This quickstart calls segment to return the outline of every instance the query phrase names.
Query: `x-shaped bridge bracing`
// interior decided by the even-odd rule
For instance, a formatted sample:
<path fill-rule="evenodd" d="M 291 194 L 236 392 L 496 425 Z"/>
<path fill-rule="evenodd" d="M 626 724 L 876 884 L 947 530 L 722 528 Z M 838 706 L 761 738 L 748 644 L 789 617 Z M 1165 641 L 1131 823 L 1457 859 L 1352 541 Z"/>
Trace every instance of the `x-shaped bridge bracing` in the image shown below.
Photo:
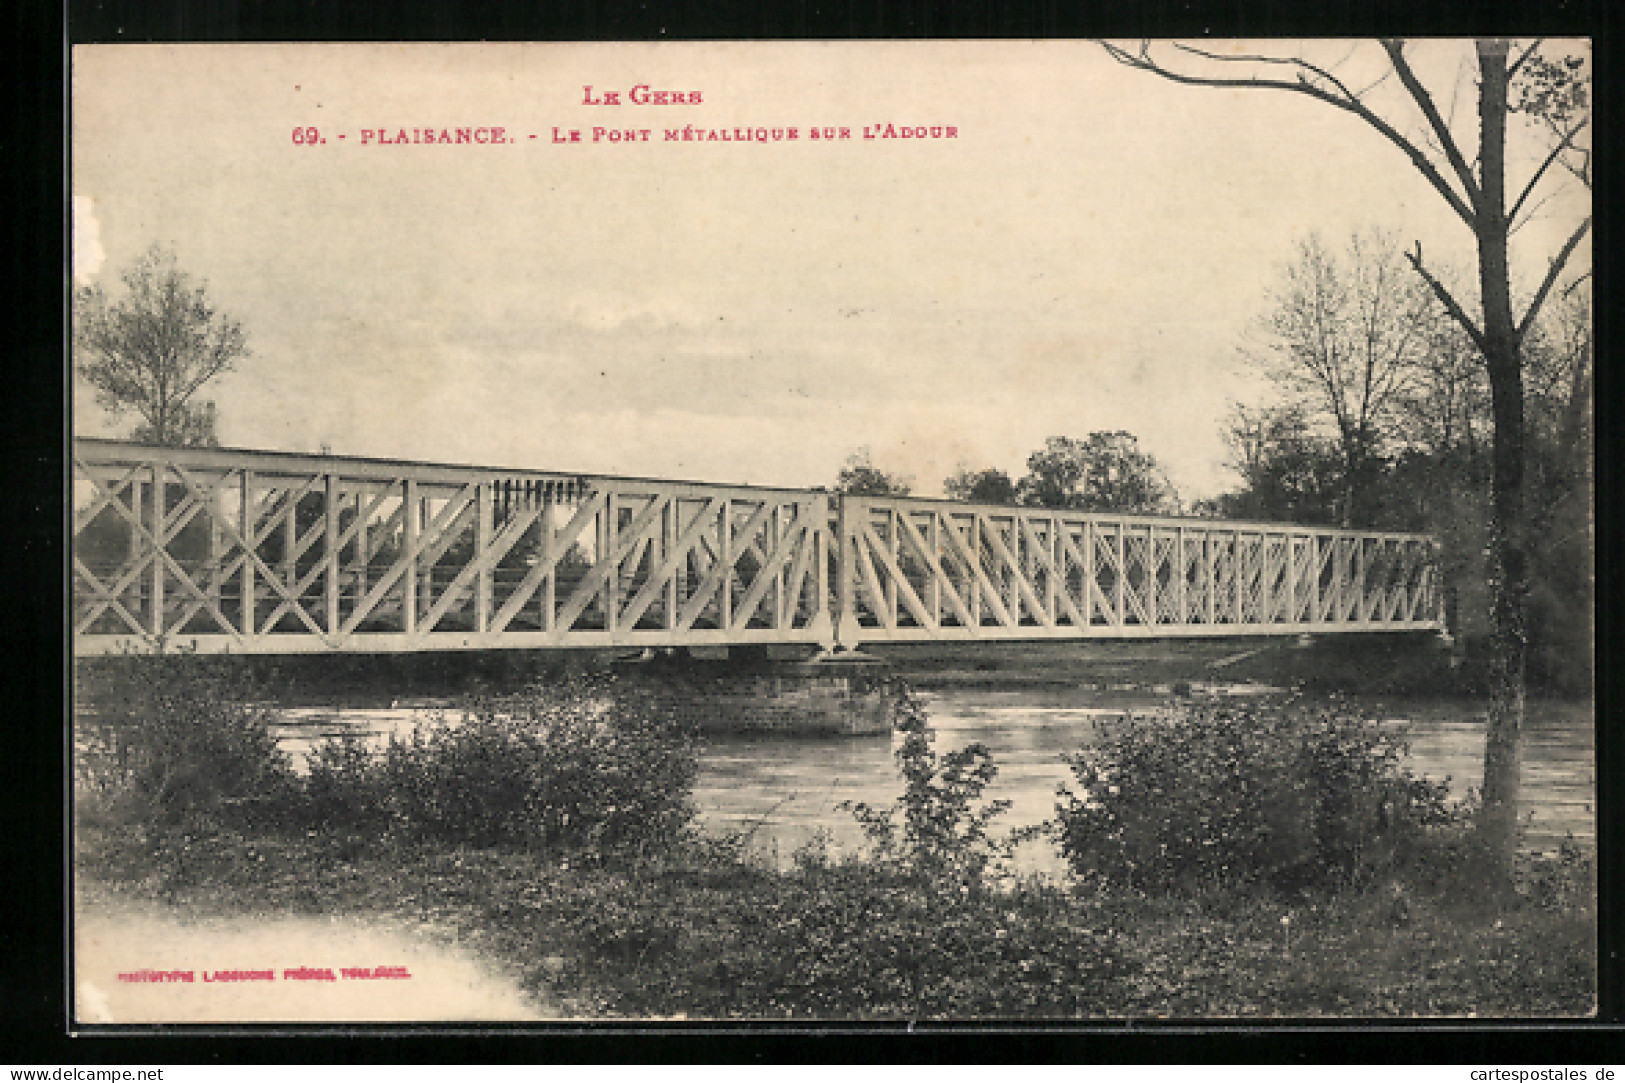
<path fill-rule="evenodd" d="M 84 438 L 74 448 L 73 634 L 77 654 L 177 648 L 245 653 L 769 644 L 1323 633 L 1439 629 L 1433 541 L 1420 535 L 974 505 L 947 501 L 839 496 L 821 491 L 730 486 L 243 450 L 158 448 Z"/>

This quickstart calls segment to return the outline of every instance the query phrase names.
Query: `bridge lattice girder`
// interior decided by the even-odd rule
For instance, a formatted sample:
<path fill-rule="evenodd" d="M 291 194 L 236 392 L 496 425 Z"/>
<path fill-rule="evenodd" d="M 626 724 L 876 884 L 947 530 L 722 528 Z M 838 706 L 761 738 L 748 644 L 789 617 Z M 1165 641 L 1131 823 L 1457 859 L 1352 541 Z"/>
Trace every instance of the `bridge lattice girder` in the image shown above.
<path fill-rule="evenodd" d="M 1315 633 L 1439 629 L 1433 541 L 1420 535 L 973 505 L 947 501 L 833 496 L 822 491 L 731 486 L 241 450 L 160 448 L 84 438 L 74 448 L 73 634 L 78 654 L 174 648 L 255 653 L 564 647 L 720 645 Z"/>

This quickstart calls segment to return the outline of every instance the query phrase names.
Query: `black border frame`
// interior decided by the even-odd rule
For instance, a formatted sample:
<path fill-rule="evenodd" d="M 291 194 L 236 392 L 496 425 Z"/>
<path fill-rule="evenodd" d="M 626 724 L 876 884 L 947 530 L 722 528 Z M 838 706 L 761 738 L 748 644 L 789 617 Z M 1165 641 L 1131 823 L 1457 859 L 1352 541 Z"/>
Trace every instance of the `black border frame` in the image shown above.
<path fill-rule="evenodd" d="M 1600 1012 L 1595 1023 L 1136 1024 L 1127 1026 L 754 1026 L 490 1028 L 363 1027 L 225 1028 L 112 1029 L 69 1039 L 63 899 L 65 749 L 60 731 L 67 686 L 65 449 L 69 432 L 65 372 L 66 276 L 52 277 L 66 263 L 69 46 L 107 42 L 533 40 L 541 41 L 1204 36 L 1323 36 L 1533 34 L 1591 37 L 1596 51 L 1598 126 L 1610 131 L 1619 95 L 1610 60 L 1616 19 L 1603 0 L 1502 0 L 1486 4 L 1342 0 L 1315 6 L 1289 0 L 1148 0 L 1116 5 L 1065 5 L 1059 0 L 898 0 L 861 4 L 854 0 L 605 0 L 337 0 L 68 0 L 62 7 L 25 0 L 4 19 L 12 45 L 14 101 L 10 172 L 36 182 L 11 217 L 23 252 L 43 258 L 24 272 L 22 348 L 10 367 L 3 436 L 14 519 L 5 533 L 8 573 L 0 577 L 0 649 L 12 692 L 12 785 L 8 788 L 11 919 L 0 926 L 0 1000 L 8 1060 L 15 1064 L 513 1062 L 628 1064 L 740 1062 L 1274 1064 L 1355 1063 L 1570 1065 L 1625 1063 L 1625 988 L 1618 963 L 1621 930 L 1611 919 L 1625 898 L 1615 853 L 1622 742 L 1609 732 L 1616 687 L 1620 569 L 1613 563 L 1619 447 L 1606 425 L 1598 430 L 1598 701 Z M 1596 259 L 1598 331 L 1604 358 L 1618 335 L 1608 261 Z M 1611 251 L 1611 147 L 1596 150 L 1606 198 L 1598 200 L 1595 248 Z M 1613 406 L 1621 381 L 1599 365 L 1600 399 Z"/>

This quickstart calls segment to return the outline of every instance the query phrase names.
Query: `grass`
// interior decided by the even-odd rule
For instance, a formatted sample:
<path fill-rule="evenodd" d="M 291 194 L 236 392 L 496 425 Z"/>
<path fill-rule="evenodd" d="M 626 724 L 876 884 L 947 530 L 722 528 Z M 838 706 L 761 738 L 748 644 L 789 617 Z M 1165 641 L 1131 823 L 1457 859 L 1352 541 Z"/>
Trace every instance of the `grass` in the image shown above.
<path fill-rule="evenodd" d="M 871 864 L 807 860 L 787 872 L 752 863 L 718 840 L 694 835 L 663 857 L 598 865 L 511 848 L 468 848 L 334 834 L 120 832 L 94 827 L 82 831 L 79 849 L 81 905 L 158 901 L 195 916 L 334 914 L 433 925 L 519 976 L 527 991 L 573 1018 L 858 1019 L 1034 1019 L 1486 1016 L 1569 1017 L 1589 1015 L 1595 1006 L 1595 896 L 1582 860 L 1527 866 L 1521 890 L 1497 901 L 1458 887 L 1415 892 L 1390 885 L 1358 893 L 1260 894 L 1257 890 L 1159 896 L 1029 881 L 1007 890 L 940 894 Z"/>

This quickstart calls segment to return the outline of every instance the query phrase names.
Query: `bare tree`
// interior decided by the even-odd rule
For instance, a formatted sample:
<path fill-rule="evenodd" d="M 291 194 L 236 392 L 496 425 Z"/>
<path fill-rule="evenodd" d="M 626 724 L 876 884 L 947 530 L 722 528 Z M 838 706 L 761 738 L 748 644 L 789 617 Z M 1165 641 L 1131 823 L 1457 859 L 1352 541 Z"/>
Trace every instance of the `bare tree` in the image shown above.
<path fill-rule="evenodd" d="M 1477 460 L 1491 421 L 1487 377 L 1477 348 L 1454 321 L 1436 321 L 1428 330 L 1428 345 L 1399 407 L 1403 441 L 1441 459 L 1460 459 L 1470 464 Z"/>
<path fill-rule="evenodd" d="M 1254 477 L 1267 461 L 1271 450 L 1286 437 L 1298 435 L 1306 429 L 1299 410 L 1292 405 L 1260 409 L 1238 402 L 1233 405 L 1225 421 L 1224 439 L 1232 454 L 1229 464 L 1245 481 Z"/>
<path fill-rule="evenodd" d="M 1594 335 L 1589 281 L 1576 282 L 1532 332 L 1526 351 L 1528 393 L 1533 431 L 1560 457 L 1570 461 L 1577 472 L 1589 475 L 1591 423 L 1594 388 Z"/>
<path fill-rule="evenodd" d="M 1312 234 L 1299 245 L 1297 258 L 1287 267 L 1267 322 L 1269 350 L 1253 358 L 1281 385 L 1296 394 L 1312 414 L 1328 420 L 1342 459 L 1343 490 L 1339 518 L 1343 527 L 1355 526 L 1365 487 L 1403 399 L 1424 359 L 1434 301 L 1422 284 L 1405 269 L 1398 252 L 1378 234 L 1355 235 L 1342 254 L 1329 250 L 1318 235 Z"/>
<path fill-rule="evenodd" d="M 215 444 L 215 405 L 194 398 L 204 384 L 229 370 L 248 353 L 240 324 L 214 311 L 201 284 L 197 285 L 177 265 L 174 255 L 154 245 L 122 276 L 127 296 L 115 302 L 98 286 L 80 288 L 75 295 L 73 332 L 77 371 L 95 390 L 98 401 L 116 415 L 132 409 L 143 419 L 131 435 L 140 441 L 173 446 L 207 446 Z"/>
<path fill-rule="evenodd" d="M 1471 44 L 1477 77 L 1476 144 L 1439 102 L 1448 100 L 1422 82 L 1401 39 L 1381 40 L 1380 74 L 1360 84 L 1338 73 L 1344 63 L 1321 64 L 1301 55 L 1222 53 L 1179 43 L 1102 44 L 1111 57 L 1134 69 L 1187 85 L 1246 90 L 1263 89 L 1305 96 L 1358 118 L 1400 152 L 1471 232 L 1477 249 L 1479 314 L 1473 315 L 1425 262 L 1419 241 L 1408 255 L 1411 265 L 1478 348 L 1489 378 L 1494 425 L 1492 453 L 1492 554 L 1493 690 L 1485 758 L 1480 833 L 1498 859 L 1503 880 L 1510 869 L 1521 774 L 1521 734 L 1524 716 L 1529 528 L 1525 489 L 1524 343 L 1546 299 L 1592 225 L 1587 213 L 1549 259 L 1547 271 L 1532 294 L 1515 307 L 1509 269 L 1509 243 L 1515 231 L 1551 197 L 1551 182 L 1564 176 L 1590 189 L 1589 77 L 1584 57 L 1546 57 L 1540 40 L 1516 46 L 1504 39 L 1481 39 Z M 1509 174 L 1509 117 L 1522 113 L 1546 145 L 1518 183 Z M 1396 80 L 1401 94 L 1386 94 Z"/>

